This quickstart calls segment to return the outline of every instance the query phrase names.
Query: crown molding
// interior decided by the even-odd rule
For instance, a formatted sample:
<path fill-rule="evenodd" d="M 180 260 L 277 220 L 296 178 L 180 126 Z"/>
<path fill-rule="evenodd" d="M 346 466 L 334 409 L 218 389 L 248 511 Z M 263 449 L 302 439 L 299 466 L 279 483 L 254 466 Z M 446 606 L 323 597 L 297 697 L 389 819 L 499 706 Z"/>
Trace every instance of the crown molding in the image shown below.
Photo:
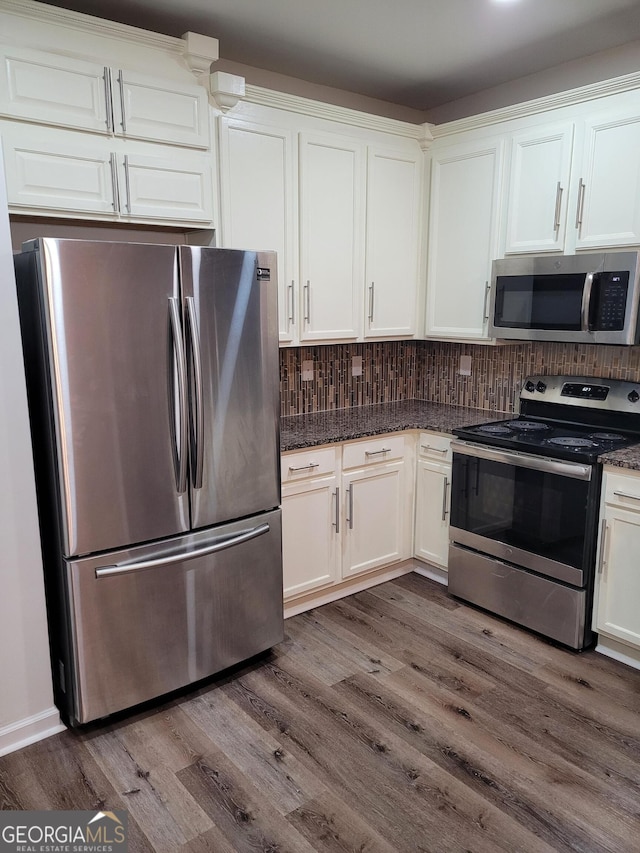
<path fill-rule="evenodd" d="M 551 95 L 453 121 L 431 126 L 434 139 L 481 128 L 508 121 L 534 115 L 551 110 L 576 105 L 600 98 L 623 93 L 640 88 L 640 71 Z"/>
<path fill-rule="evenodd" d="M 48 24 L 59 25 L 85 33 L 110 37 L 132 42 L 138 45 L 142 44 L 181 54 L 184 53 L 185 43 L 182 39 L 172 37 L 104 19 L 51 6 L 32 0 L 1 0 L 0 12 L 35 20 Z"/>
<path fill-rule="evenodd" d="M 425 135 L 425 126 L 379 116 L 344 107 L 329 104 L 319 101 L 247 84 L 244 101 L 257 105 L 270 107 L 351 125 L 371 130 L 375 130 L 401 136 L 421 142 Z"/>

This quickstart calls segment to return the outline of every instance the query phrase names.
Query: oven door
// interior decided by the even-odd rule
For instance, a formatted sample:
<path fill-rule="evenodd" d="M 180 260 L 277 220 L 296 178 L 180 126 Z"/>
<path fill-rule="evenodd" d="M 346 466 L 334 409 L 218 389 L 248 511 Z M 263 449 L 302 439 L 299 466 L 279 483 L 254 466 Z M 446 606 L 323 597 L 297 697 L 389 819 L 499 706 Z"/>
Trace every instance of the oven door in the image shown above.
<path fill-rule="evenodd" d="M 595 469 L 590 465 L 558 460 L 455 440 L 452 444 L 453 459 L 450 538 L 452 542 L 563 583 L 582 588 L 587 585 L 595 542 L 592 530 L 598 505 L 594 493 Z"/>

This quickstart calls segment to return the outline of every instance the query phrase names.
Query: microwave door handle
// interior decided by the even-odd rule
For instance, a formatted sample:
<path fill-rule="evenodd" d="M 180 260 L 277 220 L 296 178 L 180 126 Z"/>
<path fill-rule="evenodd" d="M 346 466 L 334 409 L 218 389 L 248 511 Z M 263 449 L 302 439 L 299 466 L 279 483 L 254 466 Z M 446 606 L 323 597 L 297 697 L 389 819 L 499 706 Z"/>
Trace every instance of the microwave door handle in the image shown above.
<path fill-rule="evenodd" d="M 595 273 L 593 272 L 586 273 L 583 289 L 581 311 L 581 331 L 585 332 L 589 332 L 590 303 Z"/>

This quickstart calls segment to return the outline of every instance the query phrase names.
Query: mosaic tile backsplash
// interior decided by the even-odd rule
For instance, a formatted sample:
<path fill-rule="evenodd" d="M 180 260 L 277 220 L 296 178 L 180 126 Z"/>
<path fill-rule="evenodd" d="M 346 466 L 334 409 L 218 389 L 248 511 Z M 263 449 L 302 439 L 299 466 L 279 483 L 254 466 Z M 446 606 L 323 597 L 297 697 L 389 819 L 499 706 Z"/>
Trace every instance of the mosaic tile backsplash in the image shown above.
<path fill-rule="evenodd" d="M 530 374 L 568 374 L 640 381 L 640 347 L 597 346 L 549 343 L 520 343 L 498 346 L 422 341 L 400 341 L 290 348 L 280 349 L 281 414 L 285 416 L 387 402 L 415 399 L 509 412 L 515 411 L 522 382 Z M 462 376 L 458 373 L 461 355 L 471 356 L 471 376 Z M 314 379 L 302 381 L 302 361 L 312 361 Z M 362 376 L 352 376 L 352 359 L 355 355 L 362 358 Z"/>

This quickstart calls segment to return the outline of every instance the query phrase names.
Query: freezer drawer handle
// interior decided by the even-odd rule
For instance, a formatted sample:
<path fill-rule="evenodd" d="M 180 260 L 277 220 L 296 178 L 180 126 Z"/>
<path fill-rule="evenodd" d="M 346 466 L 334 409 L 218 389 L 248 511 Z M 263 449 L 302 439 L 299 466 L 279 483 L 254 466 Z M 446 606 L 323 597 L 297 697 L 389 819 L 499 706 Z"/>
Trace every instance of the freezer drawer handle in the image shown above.
<path fill-rule="evenodd" d="M 213 544 L 190 552 L 176 554 L 165 557 L 149 560 L 100 568 L 95 570 L 95 577 L 99 578 L 123 574 L 170 565 L 177 562 L 182 562 L 214 553 L 250 540 L 269 532 L 270 526 L 267 522 L 234 535 L 218 537 Z"/>

